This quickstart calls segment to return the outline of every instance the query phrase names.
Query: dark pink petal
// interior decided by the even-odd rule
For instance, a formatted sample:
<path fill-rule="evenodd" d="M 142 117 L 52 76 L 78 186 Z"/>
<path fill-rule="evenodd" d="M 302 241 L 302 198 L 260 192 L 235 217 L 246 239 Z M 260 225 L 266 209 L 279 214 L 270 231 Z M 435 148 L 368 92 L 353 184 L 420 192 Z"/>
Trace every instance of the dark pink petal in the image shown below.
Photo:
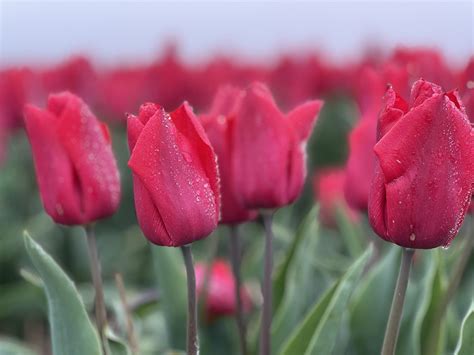
<path fill-rule="evenodd" d="M 118 171 L 109 138 L 105 136 L 102 126 L 84 102 L 76 96 L 68 93 L 63 93 L 55 95 L 51 95 L 47 107 L 57 115 L 57 130 L 61 143 L 69 158 L 79 181 L 81 192 L 81 204 L 85 219 L 91 221 L 106 217 L 114 213 L 118 206 L 120 198 L 120 183 Z"/>
<path fill-rule="evenodd" d="M 25 106 L 25 127 L 31 145 L 37 178 L 43 204 L 46 211 L 56 222 L 71 225 L 84 223 L 85 221 L 82 211 L 82 200 L 81 196 L 82 192 L 78 177 L 66 151 L 61 144 L 60 139 L 57 133 L 57 121 L 53 114 L 30 105 Z"/>

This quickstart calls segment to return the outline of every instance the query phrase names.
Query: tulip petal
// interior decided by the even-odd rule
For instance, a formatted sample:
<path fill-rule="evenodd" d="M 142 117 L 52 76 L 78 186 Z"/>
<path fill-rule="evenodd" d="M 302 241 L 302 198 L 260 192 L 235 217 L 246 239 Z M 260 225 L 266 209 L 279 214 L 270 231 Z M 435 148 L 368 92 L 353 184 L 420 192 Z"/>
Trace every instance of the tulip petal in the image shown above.
<path fill-rule="evenodd" d="M 57 128 L 61 143 L 68 155 L 78 177 L 82 193 L 82 208 L 86 220 L 94 220 L 111 215 L 117 208 L 120 198 L 120 184 L 118 171 L 111 147 L 100 124 L 93 114 L 80 98 L 69 93 L 63 93 L 49 96 L 48 107 L 59 114 Z"/>
<path fill-rule="evenodd" d="M 63 147 L 56 131 L 57 120 L 53 114 L 30 105 L 26 105 L 25 110 L 25 126 L 32 149 L 36 173 L 43 204 L 46 211 L 56 222 L 64 224 L 79 224 L 83 222 L 83 218 L 81 208 L 81 187 L 79 183 L 78 178 L 66 152 Z"/>
<path fill-rule="evenodd" d="M 313 101 L 309 101 L 297 107 L 290 112 L 287 116 L 288 120 L 295 130 L 300 141 L 306 141 L 309 137 L 312 131 L 312 129 L 318 117 L 319 112 L 323 104 L 323 102 L 319 100 L 315 100 Z"/>
<path fill-rule="evenodd" d="M 260 84 L 254 84 L 248 89 L 236 116 L 234 140 L 235 144 L 234 157 L 236 184 L 242 187 L 242 198 L 247 208 L 272 208 L 287 204 L 287 184 L 290 175 L 288 168 L 291 145 L 296 139 L 293 131 L 288 127 L 286 119 L 276 106 L 268 90 Z"/>

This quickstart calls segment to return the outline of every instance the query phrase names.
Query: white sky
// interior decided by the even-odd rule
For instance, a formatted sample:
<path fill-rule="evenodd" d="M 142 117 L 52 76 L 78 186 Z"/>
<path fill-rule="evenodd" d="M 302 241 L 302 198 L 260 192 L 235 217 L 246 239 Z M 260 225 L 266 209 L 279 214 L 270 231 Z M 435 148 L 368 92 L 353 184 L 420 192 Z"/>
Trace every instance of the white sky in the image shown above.
<path fill-rule="evenodd" d="M 83 52 L 91 54 L 94 59 L 106 63 L 114 63 L 118 61 L 149 61 L 169 38 L 175 38 L 179 43 L 180 51 L 187 60 L 203 59 L 217 52 L 238 53 L 248 58 L 263 60 L 283 50 L 289 51 L 301 48 L 321 48 L 339 59 L 356 54 L 373 41 L 389 49 L 397 44 L 438 46 L 451 59 L 458 62 L 474 54 L 474 1 L 334 1 L 292 2 L 288 1 L 270 2 L 212 2 L 194 1 L 190 2 L 126 1 L 34 1 L 0 0 L 0 64 L 6 64 L 56 61 L 75 53 Z"/>

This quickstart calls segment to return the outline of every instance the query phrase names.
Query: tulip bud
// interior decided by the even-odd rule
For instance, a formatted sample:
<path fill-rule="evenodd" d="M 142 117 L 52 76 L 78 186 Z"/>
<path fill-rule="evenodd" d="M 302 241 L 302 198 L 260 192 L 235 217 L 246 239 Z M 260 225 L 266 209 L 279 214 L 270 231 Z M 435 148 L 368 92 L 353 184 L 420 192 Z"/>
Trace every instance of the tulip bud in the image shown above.
<path fill-rule="evenodd" d="M 248 208 L 277 208 L 291 203 L 300 195 L 306 175 L 306 156 L 305 147 L 322 104 L 322 101 L 309 101 L 297 107 L 287 115 L 283 114 L 276 105 L 269 90 L 263 84 L 254 83 L 246 90 L 235 116 L 234 138 L 234 160 L 235 184 L 239 187 L 243 204 Z"/>
<path fill-rule="evenodd" d="M 208 266 L 198 262 L 195 267 L 197 292 L 201 299 L 206 291 L 206 312 L 208 321 L 220 317 L 234 315 L 237 311 L 237 306 L 235 296 L 235 281 L 232 273 L 231 268 L 227 262 L 223 260 L 216 260 L 209 271 L 207 270 Z M 246 312 L 250 311 L 252 304 L 249 291 L 245 286 L 241 286 L 240 291 L 242 302 L 243 311 Z M 207 290 L 204 291 L 206 272 L 209 272 L 208 279 Z"/>
<path fill-rule="evenodd" d="M 128 164 L 133 174 L 135 206 L 139 224 L 145 236 L 153 243 L 164 246 L 182 246 L 206 237 L 216 228 L 219 218 L 220 200 L 218 171 L 215 153 L 202 127 L 189 105 L 185 103 L 168 115 L 160 105 L 148 103 L 141 106 L 138 116 L 129 115 L 127 127 L 131 156 Z"/>
<path fill-rule="evenodd" d="M 385 105 L 379 117 L 377 143 L 374 148 L 376 156 L 376 165 L 369 197 L 369 219 L 374 230 L 381 238 L 407 248 L 418 248 L 427 249 L 442 246 L 448 246 L 457 233 L 464 219 L 473 192 L 474 174 L 474 134 L 464 108 L 456 92 L 444 93 L 440 87 L 420 79 L 413 85 L 410 106 L 390 88 L 386 92 Z"/>
<path fill-rule="evenodd" d="M 45 210 L 52 217 L 55 222 L 68 225 L 77 225 L 90 223 L 96 220 L 110 216 L 116 211 L 120 198 L 120 183 L 119 174 L 112 149 L 110 136 L 107 126 L 99 121 L 80 98 L 68 92 L 48 96 L 47 106 L 44 110 L 31 105 L 25 106 L 25 124 L 28 137 L 31 145 L 40 192 Z"/>

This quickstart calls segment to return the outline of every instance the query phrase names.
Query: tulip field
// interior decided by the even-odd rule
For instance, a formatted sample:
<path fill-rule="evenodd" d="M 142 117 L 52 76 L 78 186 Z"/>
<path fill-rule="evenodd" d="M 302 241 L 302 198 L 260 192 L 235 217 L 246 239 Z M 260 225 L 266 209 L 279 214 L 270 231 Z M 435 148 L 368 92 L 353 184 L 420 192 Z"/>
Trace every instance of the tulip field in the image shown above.
<path fill-rule="evenodd" d="M 474 355 L 474 222 L 471 205 L 474 183 L 474 56 L 455 64 L 438 48 L 399 45 L 395 49 L 363 51 L 356 57 L 332 62 L 330 54 L 311 50 L 280 53 L 266 63 L 232 56 L 212 56 L 195 62 L 183 61 L 178 46 L 167 46 L 153 58 L 130 65 L 101 65 L 88 53 L 68 57 L 59 62 L 0 66 L 0 355 L 159 355 L 163 354 L 244 355 L 418 355 Z"/>

